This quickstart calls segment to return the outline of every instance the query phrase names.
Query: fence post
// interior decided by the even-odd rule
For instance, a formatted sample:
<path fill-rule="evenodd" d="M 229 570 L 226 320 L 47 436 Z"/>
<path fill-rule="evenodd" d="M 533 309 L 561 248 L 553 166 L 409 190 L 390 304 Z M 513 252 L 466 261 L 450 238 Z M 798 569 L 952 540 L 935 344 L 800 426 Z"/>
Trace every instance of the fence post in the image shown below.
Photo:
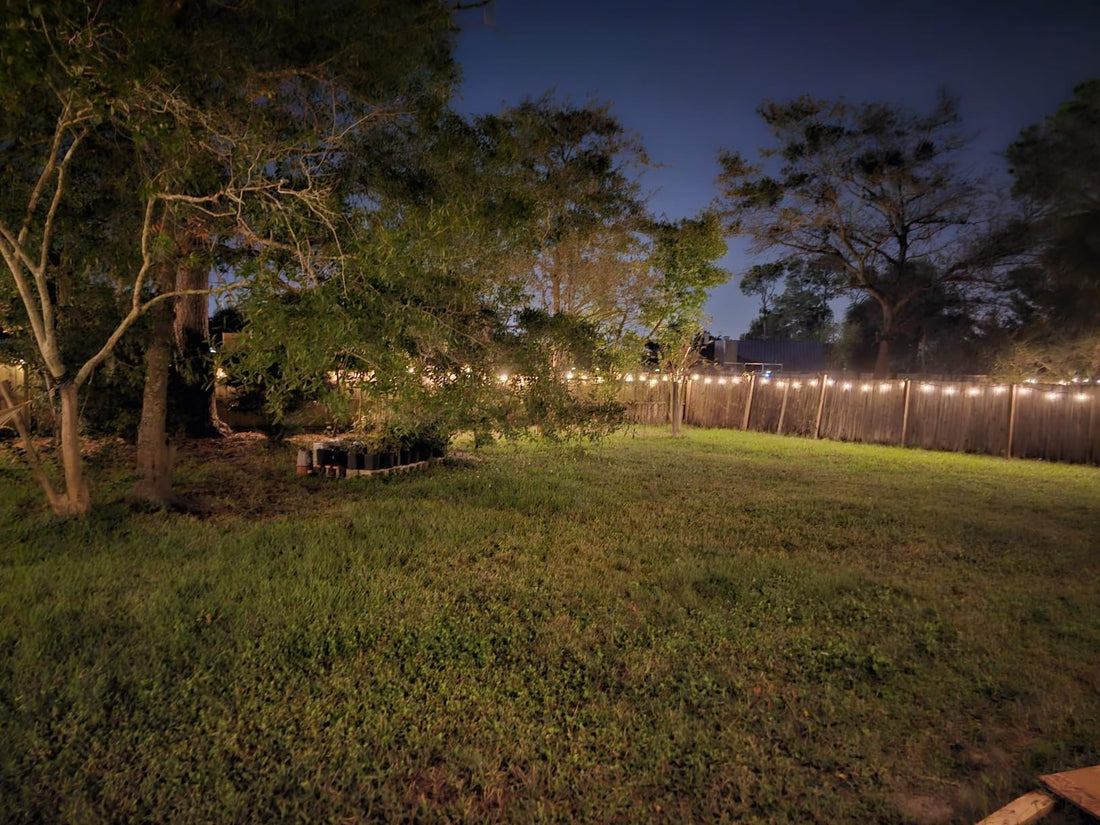
<path fill-rule="evenodd" d="M 1007 440 L 1005 456 L 1008 459 L 1012 458 L 1012 453 L 1017 405 L 1018 384 L 1013 383 L 1010 388 L 1008 428 Z"/>
<path fill-rule="evenodd" d="M 782 397 L 781 408 L 776 433 L 781 435 L 786 411 L 791 380 L 787 378 L 784 388 L 784 392 Z"/>
<path fill-rule="evenodd" d="M 822 377 L 821 393 L 820 393 L 816 416 L 814 431 L 814 439 L 820 438 L 820 431 L 823 414 L 823 410 L 826 392 L 828 384 L 828 375 L 826 372 Z"/>
<path fill-rule="evenodd" d="M 756 373 L 752 373 L 750 377 L 750 382 L 747 401 L 742 421 L 742 430 L 747 430 L 749 424 L 757 375 Z"/>
<path fill-rule="evenodd" d="M 900 446 L 905 448 L 906 444 L 907 427 L 909 416 L 911 383 L 910 379 L 905 379 L 904 390 L 904 402 L 902 426 L 901 431 Z"/>

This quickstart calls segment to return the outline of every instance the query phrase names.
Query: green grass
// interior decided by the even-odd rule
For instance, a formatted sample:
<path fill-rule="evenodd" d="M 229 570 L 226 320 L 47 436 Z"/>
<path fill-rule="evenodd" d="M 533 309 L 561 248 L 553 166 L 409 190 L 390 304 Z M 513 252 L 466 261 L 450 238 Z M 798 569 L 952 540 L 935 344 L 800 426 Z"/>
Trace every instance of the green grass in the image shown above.
<path fill-rule="evenodd" d="M 6 458 L 0 467 L 0 821 L 491 821 L 848 822 L 973 821 L 1034 786 L 1037 774 L 1100 763 L 1100 469 L 721 432 L 690 431 L 683 440 L 647 429 L 588 450 L 500 446 L 418 475 L 339 482 L 293 478 L 293 453 L 257 450 L 228 463 L 186 461 L 178 474 L 183 497 L 206 502 L 205 515 L 131 512 L 115 500 L 128 486 L 126 457 L 93 461 L 101 498 L 88 522 L 61 524 L 42 512 L 27 476 Z M 1084 821 L 1062 809 L 1048 823 Z"/>

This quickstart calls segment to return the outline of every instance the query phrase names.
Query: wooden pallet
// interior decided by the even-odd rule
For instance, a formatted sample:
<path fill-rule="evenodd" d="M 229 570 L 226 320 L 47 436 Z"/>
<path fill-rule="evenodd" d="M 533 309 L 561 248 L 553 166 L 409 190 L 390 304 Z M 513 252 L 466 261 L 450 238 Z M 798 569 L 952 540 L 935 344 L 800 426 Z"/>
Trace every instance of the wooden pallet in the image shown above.
<path fill-rule="evenodd" d="M 1100 765 L 1075 770 L 1040 776 L 1040 781 L 1055 795 L 1070 802 L 1093 817 L 1100 819 Z M 978 825 L 1029 825 L 1043 818 L 1053 810 L 1057 801 L 1056 797 L 1040 791 L 1034 791 L 1020 797 L 982 820 Z"/>

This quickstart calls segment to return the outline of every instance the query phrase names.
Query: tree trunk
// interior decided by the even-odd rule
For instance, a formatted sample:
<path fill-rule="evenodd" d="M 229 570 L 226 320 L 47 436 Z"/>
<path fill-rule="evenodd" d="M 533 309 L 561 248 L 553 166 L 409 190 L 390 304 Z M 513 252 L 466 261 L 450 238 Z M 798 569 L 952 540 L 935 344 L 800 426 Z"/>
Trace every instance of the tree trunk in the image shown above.
<path fill-rule="evenodd" d="M 874 370 L 874 379 L 887 379 L 890 375 L 890 339 L 884 336 L 881 336 L 878 344 L 878 348 Z"/>
<path fill-rule="evenodd" d="M 79 412 L 77 387 L 70 381 L 66 381 L 58 385 L 58 392 L 61 410 L 60 451 L 65 481 L 65 493 L 59 497 L 54 505 L 56 513 L 63 516 L 84 516 L 90 511 L 90 495 L 82 464 L 81 438 L 79 430 Z"/>
<path fill-rule="evenodd" d="M 889 377 L 891 373 L 890 352 L 891 342 L 896 336 L 893 307 L 884 299 L 876 296 L 883 315 L 879 336 L 878 349 L 874 370 L 874 379 L 884 379 Z"/>
<path fill-rule="evenodd" d="M 671 432 L 672 436 L 679 436 L 681 431 L 682 415 L 683 411 L 680 396 L 680 380 L 677 378 L 670 378 L 670 385 L 671 403 L 670 410 Z"/>
<path fill-rule="evenodd" d="M 180 369 L 172 371 L 170 395 L 174 420 L 178 418 L 187 437 L 211 437 L 225 433 L 227 429 L 217 415 L 211 360 L 209 350 L 209 318 L 207 293 L 179 296 L 174 302 L 175 310 L 173 333 Z M 186 253 L 177 266 L 175 280 L 175 290 L 206 290 L 209 286 L 209 264 L 196 239 L 186 235 L 181 242 Z"/>
<path fill-rule="evenodd" d="M 151 309 L 153 324 L 151 342 L 146 352 L 146 372 L 142 409 L 137 438 L 137 466 L 141 477 L 132 491 L 132 498 L 162 507 L 169 503 L 172 477 L 171 454 L 166 431 L 169 375 L 172 351 L 172 309 L 164 302 Z"/>

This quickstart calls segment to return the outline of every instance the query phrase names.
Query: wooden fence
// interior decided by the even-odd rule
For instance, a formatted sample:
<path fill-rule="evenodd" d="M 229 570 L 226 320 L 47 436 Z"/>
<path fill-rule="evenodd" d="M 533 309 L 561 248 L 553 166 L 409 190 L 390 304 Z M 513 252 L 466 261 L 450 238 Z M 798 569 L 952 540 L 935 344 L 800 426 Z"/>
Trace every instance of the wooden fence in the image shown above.
<path fill-rule="evenodd" d="M 689 379 L 684 395 L 684 422 L 701 427 L 729 428 L 848 441 L 919 447 L 928 449 L 1100 464 L 1100 385 L 1001 384 L 983 381 L 952 381 L 904 379 L 878 381 L 816 376 L 753 377 L 708 376 Z M 621 399 L 628 409 L 628 420 L 642 424 L 662 424 L 668 420 L 669 396 L 668 381 L 649 378 L 624 382 Z"/>

